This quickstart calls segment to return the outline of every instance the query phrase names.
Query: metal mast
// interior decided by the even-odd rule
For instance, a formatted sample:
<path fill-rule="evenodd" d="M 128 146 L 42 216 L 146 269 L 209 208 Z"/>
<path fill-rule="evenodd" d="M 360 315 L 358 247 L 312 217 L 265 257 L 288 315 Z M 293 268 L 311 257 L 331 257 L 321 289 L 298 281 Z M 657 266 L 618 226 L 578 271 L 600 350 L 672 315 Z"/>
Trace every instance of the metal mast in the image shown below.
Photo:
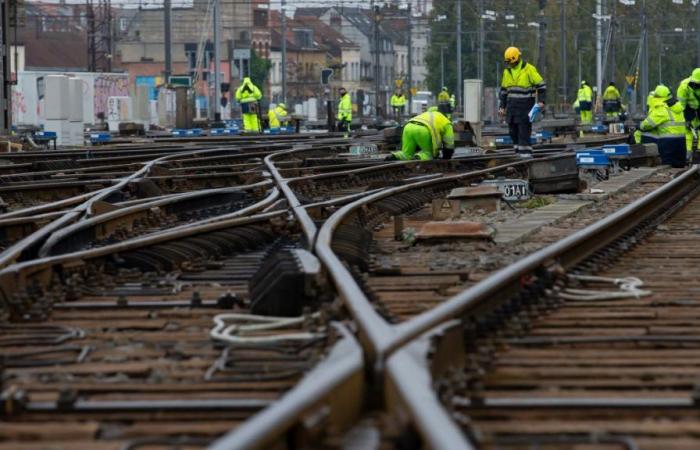
<path fill-rule="evenodd" d="M 171 50 L 172 46 L 171 39 L 171 0 L 164 0 L 164 64 L 165 62 L 164 72 L 165 84 L 169 83 L 169 78 L 172 74 L 172 63 Z"/>
<path fill-rule="evenodd" d="M 461 0 L 457 0 L 456 5 L 457 14 L 456 31 L 456 61 L 457 69 L 456 73 L 457 77 L 456 82 L 456 109 L 460 110 L 462 95 L 462 85 L 463 81 L 462 70 L 462 44 L 461 39 L 462 17 Z"/>
<path fill-rule="evenodd" d="M 219 0 L 214 0 L 213 9 L 213 24 L 214 28 L 213 32 L 214 46 L 214 86 L 215 84 L 214 93 L 214 120 L 217 121 L 221 120 L 221 90 L 220 69 L 221 63 L 220 40 L 220 7 Z"/>
<path fill-rule="evenodd" d="M 94 72 L 98 71 L 107 72 L 112 71 L 112 39 L 111 0 L 87 0 L 88 38 L 88 70 Z"/>

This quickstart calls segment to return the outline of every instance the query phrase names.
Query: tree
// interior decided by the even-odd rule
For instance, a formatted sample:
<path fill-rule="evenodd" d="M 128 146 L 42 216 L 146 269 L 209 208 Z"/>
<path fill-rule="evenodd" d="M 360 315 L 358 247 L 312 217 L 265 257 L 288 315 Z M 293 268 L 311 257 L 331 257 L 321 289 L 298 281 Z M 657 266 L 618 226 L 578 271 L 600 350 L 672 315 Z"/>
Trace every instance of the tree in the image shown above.
<path fill-rule="evenodd" d="M 604 15 L 613 17 L 613 35 L 603 78 L 603 85 L 615 80 L 622 93 L 628 88 L 624 77 L 636 73 L 636 56 L 641 34 L 642 4 L 646 5 L 648 48 L 649 86 L 651 90 L 661 81 L 674 91 L 681 80 L 688 76 L 697 63 L 697 7 L 690 1 L 682 3 L 641 1 L 628 5 L 613 0 L 603 0 Z M 550 105 L 573 102 L 580 78 L 595 84 L 596 71 L 595 62 L 595 0 L 548 0 L 544 10 L 546 26 L 545 66 L 540 69 L 548 87 L 547 101 Z M 478 54 L 479 6 L 482 1 L 485 9 L 496 12 L 495 20 L 484 20 L 485 33 L 484 52 L 484 87 L 496 87 L 503 70 L 503 51 L 512 44 L 522 49 L 525 60 L 534 64 L 538 61 L 539 3 L 514 0 L 459 0 L 462 4 L 462 71 L 464 78 L 476 77 Z M 456 87 L 456 35 L 455 0 L 435 0 L 430 18 L 431 44 L 425 58 L 428 69 L 427 84 L 433 92 L 440 88 L 440 48 L 445 47 L 445 83 L 451 91 Z M 560 12 L 562 3 L 565 5 L 566 25 L 563 36 L 567 51 L 566 68 L 567 97 L 562 92 Z M 606 18 L 603 28 L 603 37 L 608 36 L 608 22 Z M 643 101 L 647 93 L 637 93 L 637 102 Z"/>
<path fill-rule="evenodd" d="M 270 60 L 259 57 L 255 51 L 251 49 L 251 65 L 250 69 L 251 77 L 251 81 L 263 91 L 269 72 L 272 65 Z"/>

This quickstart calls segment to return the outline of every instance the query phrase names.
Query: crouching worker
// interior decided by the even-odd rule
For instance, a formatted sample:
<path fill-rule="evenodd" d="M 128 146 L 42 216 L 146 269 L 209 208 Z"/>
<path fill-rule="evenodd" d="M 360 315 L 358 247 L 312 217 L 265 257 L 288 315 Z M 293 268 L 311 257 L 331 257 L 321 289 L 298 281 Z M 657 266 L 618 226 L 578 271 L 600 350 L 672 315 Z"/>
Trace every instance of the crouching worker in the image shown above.
<path fill-rule="evenodd" d="M 385 160 L 431 160 L 438 157 L 441 146 L 443 159 L 450 159 L 454 152 L 454 133 L 451 121 L 435 107 L 431 107 L 428 111 L 410 119 L 403 129 L 402 138 L 402 149 L 389 155 Z"/>
<path fill-rule="evenodd" d="M 278 103 L 275 108 L 270 108 L 268 113 L 268 117 L 270 129 L 278 132 L 281 126 L 287 126 L 288 116 L 286 109 L 286 105 L 283 103 Z"/>
<path fill-rule="evenodd" d="M 654 101 L 648 115 L 640 125 L 642 143 L 656 143 L 662 162 L 673 167 L 684 167 L 686 163 L 686 151 L 684 107 L 673 97 L 668 86 L 658 85 L 654 91 Z"/>

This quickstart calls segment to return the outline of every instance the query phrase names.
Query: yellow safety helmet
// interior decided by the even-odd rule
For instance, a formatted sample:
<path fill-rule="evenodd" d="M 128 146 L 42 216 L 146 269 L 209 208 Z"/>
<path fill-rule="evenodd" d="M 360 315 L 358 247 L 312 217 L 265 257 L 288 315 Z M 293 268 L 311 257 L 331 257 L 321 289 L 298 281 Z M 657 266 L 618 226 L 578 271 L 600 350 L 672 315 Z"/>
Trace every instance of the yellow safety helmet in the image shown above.
<path fill-rule="evenodd" d="M 690 78 L 690 81 L 696 83 L 700 83 L 700 68 L 697 68 L 693 70 Z"/>
<path fill-rule="evenodd" d="M 277 107 L 282 107 L 280 108 L 286 109 L 286 107 L 285 103 L 281 102 L 277 104 Z"/>
<path fill-rule="evenodd" d="M 659 85 L 655 88 L 654 93 L 654 97 L 666 100 L 667 99 L 671 97 L 671 92 L 669 88 L 667 86 L 663 85 Z"/>
<path fill-rule="evenodd" d="M 504 57 L 506 63 L 510 64 L 514 64 L 520 59 L 521 55 L 521 54 L 520 50 L 516 47 L 510 47 L 505 50 Z"/>

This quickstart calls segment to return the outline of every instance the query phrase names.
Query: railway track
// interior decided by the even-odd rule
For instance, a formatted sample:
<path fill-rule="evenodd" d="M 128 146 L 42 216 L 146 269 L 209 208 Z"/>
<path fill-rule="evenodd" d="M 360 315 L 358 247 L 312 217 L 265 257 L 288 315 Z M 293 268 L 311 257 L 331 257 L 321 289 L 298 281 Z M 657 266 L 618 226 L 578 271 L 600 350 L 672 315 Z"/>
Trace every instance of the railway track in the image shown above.
<path fill-rule="evenodd" d="M 502 436 L 478 429 L 479 424 L 496 427 L 492 411 L 477 403 L 473 391 L 456 391 L 455 372 L 469 378 L 475 349 L 464 345 L 475 315 L 462 305 L 463 297 L 492 279 L 473 270 L 422 274 L 383 263 L 381 255 L 389 251 L 410 253 L 411 247 L 393 248 L 397 216 L 406 224 L 425 215 L 425 205 L 459 187 L 498 176 L 527 177 L 529 162 L 515 161 L 508 152 L 429 163 L 388 163 L 347 157 L 347 140 L 310 138 L 303 141 L 264 140 L 222 148 L 216 140 L 191 149 L 191 143 L 164 143 L 162 151 L 135 148 L 117 149 L 104 160 L 67 171 L 54 167 L 35 175 L 26 168 L 0 170 L 13 183 L 108 180 L 104 187 L 29 204 L 18 203 L 0 218 L 6 242 L 0 257 L 0 323 L 3 328 L 3 414 L 0 424 L 0 448 L 38 449 L 53 441 L 67 448 L 266 448 L 271 445 L 336 448 L 356 441 L 387 447 L 468 448 L 485 445 L 501 446 Z M 395 303 L 376 290 L 376 280 L 393 277 Z M 448 276 L 430 303 L 417 299 L 431 290 L 420 288 L 420 276 L 426 286 Z M 285 302 L 269 293 L 272 286 L 294 286 Z M 556 161 L 563 147 L 541 151 L 538 157 Z M 630 198 L 610 203 L 609 212 L 623 206 Z M 491 271 L 510 268 L 506 258 Z M 662 181 L 651 182 L 642 190 L 651 192 Z M 287 318 L 268 317 L 278 311 Z M 16 165 L 35 164 L 17 159 Z M 491 346 L 495 338 L 482 338 Z"/>
<path fill-rule="evenodd" d="M 523 448 L 534 445 L 544 448 L 572 448 L 577 445 L 598 445 L 602 448 L 665 449 L 683 449 L 698 448 L 700 441 L 692 430 L 697 422 L 694 406 L 697 400 L 698 342 L 694 318 L 697 313 L 696 293 L 698 274 L 692 262 L 697 258 L 697 220 L 700 208 L 696 173 L 695 178 L 685 189 L 686 196 L 667 202 L 665 211 L 656 211 L 624 236 L 575 265 L 555 281 L 552 290 L 532 297 L 532 306 L 546 305 L 540 313 L 525 310 L 517 316 L 518 326 L 504 327 L 499 336 L 477 351 L 484 356 L 491 347 L 493 359 L 483 361 L 481 377 L 466 382 L 480 386 L 476 389 L 460 389 L 450 400 L 456 409 L 472 418 L 471 428 L 486 448 Z"/>
<path fill-rule="evenodd" d="M 373 194 L 346 206 L 324 223 L 315 245 L 317 253 L 329 269 L 341 297 L 360 329 L 360 340 L 368 356 L 367 367 L 372 372 L 378 363 L 385 375 L 383 409 L 403 418 L 403 423 L 413 430 L 413 441 L 434 448 L 468 448 L 485 445 L 474 431 L 468 415 L 456 410 L 457 398 L 450 398 L 455 380 L 442 378 L 439 374 L 459 372 L 465 363 L 452 355 L 455 349 L 464 348 L 463 340 L 469 338 L 466 332 L 449 320 L 460 319 L 463 315 L 454 305 L 465 297 L 459 294 L 428 311 L 416 316 L 406 318 L 408 322 L 391 327 L 363 291 L 363 279 L 353 270 L 369 259 L 366 250 L 362 248 L 362 229 L 374 230 L 392 216 L 385 211 L 396 213 L 402 210 L 389 210 L 390 201 L 385 202 L 383 214 L 380 206 L 370 204 L 369 199 L 378 203 L 383 198 L 391 199 L 406 211 L 415 211 L 433 196 L 441 194 L 436 186 L 421 198 L 420 193 L 413 192 L 404 199 L 396 197 L 401 191 L 415 191 L 422 183 L 438 185 L 446 182 L 432 180 Z M 231 435 L 213 448 L 246 448 L 241 436 L 261 446 L 270 439 L 269 434 L 265 437 L 254 421 L 243 432 Z M 406 437 L 406 432 L 392 433 L 376 421 L 366 428 L 378 430 L 390 441 L 395 443 Z M 474 311 L 474 321 L 490 323 L 486 311 L 490 307 L 485 305 Z M 447 397 L 440 392 L 441 403 L 424 390 L 439 389 L 446 386 Z M 486 280 L 477 280 L 461 294 L 481 289 Z M 662 183 L 652 179 L 645 191 L 652 191 Z M 368 416 L 360 414 L 355 417 L 355 424 L 367 422 Z M 338 233 L 345 222 L 355 227 L 346 233 Z M 424 333 L 432 334 L 432 343 L 417 339 Z M 471 361 L 477 357 L 464 350 L 464 361 Z M 426 372 L 422 357 L 430 361 L 430 372 Z M 339 376 L 337 382 L 340 387 L 348 380 Z M 340 235 L 346 240 L 339 243 L 333 239 Z M 318 394 L 313 401 L 323 401 L 323 394 Z M 297 404 L 296 413 L 300 413 L 305 405 Z M 515 289 L 505 289 L 506 292 L 517 292 L 517 284 Z M 272 413 L 263 416 L 271 421 Z M 415 360 L 415 352 L 423 355 Z M 260 419 L 257 424 L 263 424 L 266 420 Z M 612 446 L 620 444 L 613 439 Z M 499 291 L 492 286 L 492 293 Z M 333 404 L 326 397 L 327 405 Z M 381 210 L 375 214 L 373 208 Z M 623 203 L 612 206 L 622 207 Z M 440 323 L 450 324 L 440 327 Z"/>

